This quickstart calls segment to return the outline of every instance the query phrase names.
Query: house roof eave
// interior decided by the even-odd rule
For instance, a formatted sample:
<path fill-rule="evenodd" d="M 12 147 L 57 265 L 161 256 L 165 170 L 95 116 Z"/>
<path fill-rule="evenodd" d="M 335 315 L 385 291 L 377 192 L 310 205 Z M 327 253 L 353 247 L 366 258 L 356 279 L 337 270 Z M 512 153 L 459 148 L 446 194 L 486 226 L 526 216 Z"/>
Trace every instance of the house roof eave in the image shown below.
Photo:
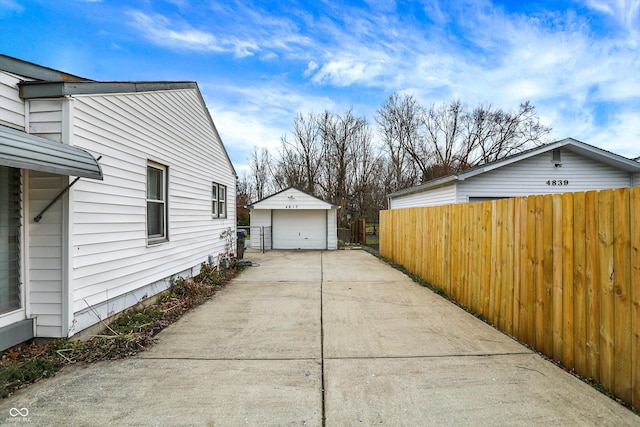
<path fill-rule="evenodd" d="M 76 95 L 107 94 L 124 93 L 146 92 L 166 90 L 197 89 L 197 84 L 194 82 L 171 82 L 163 81 L 141 82 L 98 82 L 94 81 L 52 82 L 43 82 L 34 81 L 30 82 L 24 82 L 19 85 L 21 98 L 26 99 L 49 98 L 53 98 Z"/>
<path fill-rule="evenodd" d="M 416 186 L 401 190 L 392 193 L 387 196 L 389 198 L 393 198 L 405 196 L 417 193 L 428 190 L 442 187 L 450 184 L 459 180 L 458 174 L 451 174 L 438 178 Z"/>

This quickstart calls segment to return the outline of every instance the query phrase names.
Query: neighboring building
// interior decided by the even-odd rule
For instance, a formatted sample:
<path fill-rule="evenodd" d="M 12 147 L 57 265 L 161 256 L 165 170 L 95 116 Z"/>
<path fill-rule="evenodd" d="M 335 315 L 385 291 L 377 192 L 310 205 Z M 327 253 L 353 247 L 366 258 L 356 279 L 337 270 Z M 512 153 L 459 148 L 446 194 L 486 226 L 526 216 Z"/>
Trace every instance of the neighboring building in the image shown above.
<path fill-rule="evenodd" d="M 630 187 L 640 185 L 640 163 L 570 138 L 540 146 L 497 161 L 482 165 L 432 180 L 411 188 L 401 190 L 388 196 L 388 209 L 395 209 L 420 206 L 429 206 L 489 200 L 537 194 L 547 194 Z"/>
<path fill-rule="evenodd" d="M 295 188 L 291 187 L 247 206 L 250 210 L 251 234 L 251 247 L 259 249 L 301 249 L 337 250 L 337 211 L 338 207 Z"/>
<path fill-rule="evenodd" d="M 225 240 L 220 236 L 226 229 L 235 232 L 236 174 L 195 82 L 96 82 L 5 56 L 0 55 L 0 348 L 5 348 L 33 337 L 66 337 L 71 336 L 167 288 L 171 277 L 196 274 L 201 264 L 225 251 Z"/>

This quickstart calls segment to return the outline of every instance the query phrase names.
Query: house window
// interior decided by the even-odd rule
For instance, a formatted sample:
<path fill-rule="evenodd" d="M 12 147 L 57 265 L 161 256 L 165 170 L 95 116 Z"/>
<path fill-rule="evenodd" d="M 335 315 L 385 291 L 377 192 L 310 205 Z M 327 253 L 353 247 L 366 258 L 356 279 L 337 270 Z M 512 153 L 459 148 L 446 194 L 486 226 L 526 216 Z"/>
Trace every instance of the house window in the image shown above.
<path fill-rule="evenodd" d="M 212 183 L 212 218 L 227 218 L 226 202 L 227 198 L 226 186 L 221 185 L 216 183 Z"/>
<path fill-rule="evenodd" d="M 147 234 L 149 243 L 155 243 L 168 240 L 167 225 L 168 210 L 167 201 L 167 167 L 157 164 L 149 164 L 147 167 Z"/>
<path fill-rule="evenodd" d="M 0 166 L 0 314 L 9 312 L 21 308 L 20 274 L 21 197 L 20 188 L 20 170 L 18 169 Z"/>

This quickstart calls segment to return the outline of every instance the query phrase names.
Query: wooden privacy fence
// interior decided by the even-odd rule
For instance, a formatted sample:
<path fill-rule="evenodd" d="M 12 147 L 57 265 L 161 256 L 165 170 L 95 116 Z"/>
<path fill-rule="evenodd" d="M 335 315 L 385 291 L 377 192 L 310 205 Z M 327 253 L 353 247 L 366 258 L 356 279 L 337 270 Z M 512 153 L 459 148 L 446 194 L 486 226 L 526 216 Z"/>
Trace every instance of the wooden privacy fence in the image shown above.
<path fill-rule="evenodd" d="M 585 377 L 592 378 L 625 402 L 640 408 L 640 187 L 622 189 L 523 197 L 485 202 L 383 211 L 380 215 L 380 254 L 418 275 L 497 327 Z"/>

